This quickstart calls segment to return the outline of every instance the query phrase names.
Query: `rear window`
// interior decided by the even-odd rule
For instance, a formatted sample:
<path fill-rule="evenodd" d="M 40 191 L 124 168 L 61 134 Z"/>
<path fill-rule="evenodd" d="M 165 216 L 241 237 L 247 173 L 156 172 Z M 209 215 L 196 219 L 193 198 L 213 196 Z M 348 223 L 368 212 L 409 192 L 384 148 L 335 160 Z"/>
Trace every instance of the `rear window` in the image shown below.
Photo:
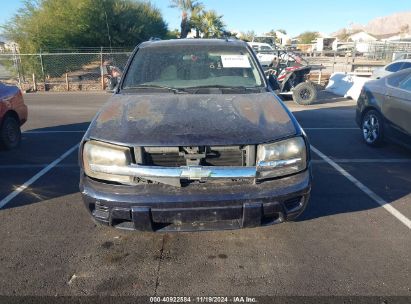
<path fill-rule="evenodd" d="M 411 68 L 411 62 L 404 62 L 401 68 L 402 69 L 404 69 Z"/>
<path fill-rule="evenodd" d="M 386 71 L 392 72 L 396 72 L 400 70 L 403 64 L 403 62 L 395 62 L 397 63 L 390 64 L 390 65 L 386 67 Z"/>
<path fill-rule="evenodd" d="M 261 46 L 261 50 L 264 51 L 272 51 L 272 49 L 268 46 Z"/>

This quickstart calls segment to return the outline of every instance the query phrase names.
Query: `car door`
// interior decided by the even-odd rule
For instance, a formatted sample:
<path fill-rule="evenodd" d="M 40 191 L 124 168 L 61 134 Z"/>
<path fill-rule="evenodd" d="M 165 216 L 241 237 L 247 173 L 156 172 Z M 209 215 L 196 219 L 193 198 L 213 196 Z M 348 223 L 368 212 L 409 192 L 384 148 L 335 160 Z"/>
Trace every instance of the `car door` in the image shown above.
<path fill-rule="evenodd" d="M 411 73 L 402 73 L 396 77 L 389 77 L 385 80 L 388 88 L 385 100 L 382 107 L 382 111 L 384 116 L 389 122 L 395 131 L 411 136 Z"/>

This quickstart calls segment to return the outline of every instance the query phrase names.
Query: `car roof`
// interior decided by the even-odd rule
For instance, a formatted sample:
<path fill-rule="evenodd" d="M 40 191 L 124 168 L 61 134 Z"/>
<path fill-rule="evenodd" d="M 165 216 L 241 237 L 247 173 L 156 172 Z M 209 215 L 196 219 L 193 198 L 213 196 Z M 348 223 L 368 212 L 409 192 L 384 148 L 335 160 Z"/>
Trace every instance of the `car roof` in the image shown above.
<path fill-rule="evenodd" d="M 389 65 L 393 63 L 402 62 L 411 62 L 411 59 L 400 59 L 393 61 L 394 62 L 390 62 L 389 64 L 386 65 Z"/>
<path fill-rule="evenodd" d="M 200 45 L 209 46 L 223 46 L 227 45 L 241 47 L 246 47 L 246 43 L 244 41 L 235 39 L 202 39 L 184 38 L 186 39 L 181 39 L 159 40 L 152 40 L 144 42 L 140 44 L 139 48 L 155 47 L 167 46 L 178 45 L 184 45 L 191 46 L 189 45 L 202 46 Z"/>

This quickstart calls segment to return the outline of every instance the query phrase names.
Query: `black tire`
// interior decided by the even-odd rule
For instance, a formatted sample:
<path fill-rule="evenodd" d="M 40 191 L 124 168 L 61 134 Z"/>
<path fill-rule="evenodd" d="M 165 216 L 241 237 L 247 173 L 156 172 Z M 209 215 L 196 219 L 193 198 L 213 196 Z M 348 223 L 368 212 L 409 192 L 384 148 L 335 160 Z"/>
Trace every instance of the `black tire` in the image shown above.
<path fill-rule="evenodd" d="M 15 148 L 18 147 L 21 141 L 21 134 L 20 125 L 18 120 L 12 116 L 8 115 L 4 119 L 2 124 L 0 128 L 0 145 L 3 149 L 10 150 Z"/>
<path fill-rule="evenodd" d="M 308 82 L 302 82 L 295 87 L 293 91 L 293 99 L 297 104 L 304 105 L 310 105 L 314 103 L 314 102 L 317 98 L 317 90 L 315 86 L 312 83 Z"/>
<path fill-rule="evenodd" d="M 363 115 L 361 123 L 361 128 L 363 136 L 363 139 L 367 145 L 375 147 L 379 146 L 383 143 L 384 139 L 384 124 L 383 119 L 379 112 L 375 110 L 370 110 Z"/>

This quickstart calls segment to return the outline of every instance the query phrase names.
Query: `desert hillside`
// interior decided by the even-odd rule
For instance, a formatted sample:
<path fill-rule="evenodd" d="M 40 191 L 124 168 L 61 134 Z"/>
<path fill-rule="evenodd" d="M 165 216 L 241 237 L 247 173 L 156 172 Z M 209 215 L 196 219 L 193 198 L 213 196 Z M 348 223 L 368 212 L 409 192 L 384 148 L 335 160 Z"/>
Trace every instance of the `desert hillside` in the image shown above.
<path fill-rule="evenodd" d="M 372 20 L 366 25 L 358 24 L 352 24 L 350 27 L 352 31 L 364 30 L 372 34 L 377 35 L 382 35 L 402 32 L 406 32 L 411 33 L 411 11 L 406 11 L 408 12 L 403 12 L 397 13 L 390 15 L 376 18 Z"/>

